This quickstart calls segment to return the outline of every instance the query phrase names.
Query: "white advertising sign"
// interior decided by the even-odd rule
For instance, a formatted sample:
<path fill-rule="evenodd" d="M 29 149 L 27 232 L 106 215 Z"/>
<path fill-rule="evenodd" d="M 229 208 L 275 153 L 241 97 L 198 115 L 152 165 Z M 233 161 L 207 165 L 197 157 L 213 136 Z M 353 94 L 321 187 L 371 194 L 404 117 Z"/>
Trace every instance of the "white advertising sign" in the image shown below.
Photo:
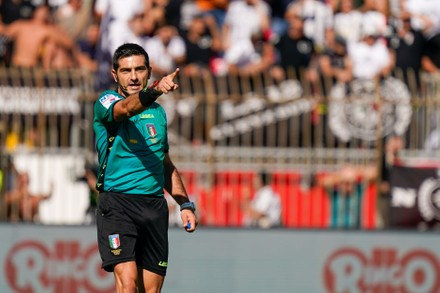
<path fill-rule="evenodd" d="M 220 292 L 284 292 L 329 292 L 336 293 L 387 292 L 417 293 L 440 292 L 440 261 L 439 234 L 424 232 L 315 231 L 291 230 L 284 229 L 276 230 L 217 229 L 202 228 L 191 235 L 178 228 L 170 230 L 170 255 L 168 271 L 163 292 L 189 292 L 193 293 Z M 0 225 L 3 246 L 0 252 L 0 293 L 41 292 L 96 293 L 114 292 L 113 275 L 102 270 L 96 243 L 96 230 L 94 226 L 61 226 L 9 225 Z"/>

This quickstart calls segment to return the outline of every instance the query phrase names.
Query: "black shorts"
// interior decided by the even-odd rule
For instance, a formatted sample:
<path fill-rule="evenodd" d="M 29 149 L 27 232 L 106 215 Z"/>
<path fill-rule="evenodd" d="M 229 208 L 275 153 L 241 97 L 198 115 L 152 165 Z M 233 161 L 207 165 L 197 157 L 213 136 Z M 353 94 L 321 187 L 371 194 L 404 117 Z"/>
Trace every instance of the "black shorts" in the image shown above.
<path fill-rule="evenodd" d="M 129 261 L 136 261 L 137 266 L 160 275 L 165 276 L 168 262 L 168 207 L 165 197 L 144 195 L 131 195 L 108 192 L 100 192 L 97 213 L 97 235 L 99 250 L 102 261 L 102 268 L 108 272 L 112 272 L 116 264 Z"/>

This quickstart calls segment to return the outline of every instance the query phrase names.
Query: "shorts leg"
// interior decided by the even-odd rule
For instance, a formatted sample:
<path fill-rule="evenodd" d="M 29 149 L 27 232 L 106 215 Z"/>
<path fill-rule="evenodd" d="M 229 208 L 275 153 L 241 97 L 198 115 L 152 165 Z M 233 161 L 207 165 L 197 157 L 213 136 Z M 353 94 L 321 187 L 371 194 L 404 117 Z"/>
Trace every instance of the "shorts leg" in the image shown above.
<path fill-rule="evenodd" d="M 142 268 L 160 275 L 165 276 L 168 264 L 168 257 L 169 253 L 168 242 L 168 207 L 165 198 L 162 197 L 158 198 L 148 198 L 142 215 L 142 224 L 139 232 L 139 236 L 136 249 L 136 254 L 137 264 Z"/>
<path fill-rule="evenodd" d="M 138 235 L 135 223 L 123 212 L 123 208 L 120 203 L 118 194 L 102 192 L 100 193 L 97 211 L 97 235 L 99 251 L 101 256 L 103 269 L 112 273 L 114 265 L 122 262 L 133 261 L 136 259 L 135 251 L 137 235 Z"/>

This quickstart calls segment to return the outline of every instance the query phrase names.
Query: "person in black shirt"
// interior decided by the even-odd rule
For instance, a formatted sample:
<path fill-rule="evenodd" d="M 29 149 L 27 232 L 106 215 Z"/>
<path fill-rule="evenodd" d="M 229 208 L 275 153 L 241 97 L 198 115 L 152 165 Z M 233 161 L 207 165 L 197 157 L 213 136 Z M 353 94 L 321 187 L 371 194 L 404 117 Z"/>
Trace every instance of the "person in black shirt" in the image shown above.
<path fill-rule="evenodd" d="M 299 79 L 303 71 L 305 72 L 307 80 L 311 81 L 316 79 L 316 71 L 313 66 L 315 55 L 314 42 L 305 36 L 303 30 L 304 22 L 296 10 L 291 9 L 286 12 L 286 19 L 288 23 L 288 29 L 280 38 L 278 42 L 276 42 L 275 46 L 278 57 L 277 64 L 272 68 L 271 73 L 275 80 L 279 82 L 286 79 L 286 77 L 292 79 Z"/>
<path fill-rule="evenodd" d="M 395 27 L 395 32 L 388 41 L 392 54 L 395 59 L 395 75 L 400 78 L 411 88 L 411 85 L 416 85 L 418 89 L 420 85 L 420 71 L 422 67 L 422 58 L 426 42 L 425 38 L 421 32 L 413 29 L 411 26 L 411 19 L 408 17 L 403 17 L 397 21 L 397 25 Z"/>
<path fill-rule="evenodd" d="M 221 47 L 219 33 L 214 18 L 209 15 L 200 15 L 195 16 L 192 20 L 187 30 L 182 36 L 185 42 L 186 49 L 185 64 L 186 64 L 183 69 L 183 73 L 188 76 L 197 76 L 203 73 L 209 73 L 209 67 L 211 59 L 220 51 Z"/>

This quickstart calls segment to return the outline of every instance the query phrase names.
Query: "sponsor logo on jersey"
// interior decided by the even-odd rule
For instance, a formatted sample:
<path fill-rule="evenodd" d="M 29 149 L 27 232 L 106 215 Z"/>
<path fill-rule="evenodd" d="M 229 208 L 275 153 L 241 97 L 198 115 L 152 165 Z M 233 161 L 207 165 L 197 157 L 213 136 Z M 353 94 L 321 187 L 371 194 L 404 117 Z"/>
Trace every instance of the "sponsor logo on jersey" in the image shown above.
<path fill-rule="evenodd" d="M 120 100 L 121 98 L 115 95 L 111 94 L 107 94 L 105 95 L 99 99 L 99 102 L 107 109 L 116 101 Z"/>
<path fill-rule="evenodd" d="M 139 114 L 139 118 L 142 119 L 153 119 L 154 117 L 154 115 L 152 114 Z"/>

